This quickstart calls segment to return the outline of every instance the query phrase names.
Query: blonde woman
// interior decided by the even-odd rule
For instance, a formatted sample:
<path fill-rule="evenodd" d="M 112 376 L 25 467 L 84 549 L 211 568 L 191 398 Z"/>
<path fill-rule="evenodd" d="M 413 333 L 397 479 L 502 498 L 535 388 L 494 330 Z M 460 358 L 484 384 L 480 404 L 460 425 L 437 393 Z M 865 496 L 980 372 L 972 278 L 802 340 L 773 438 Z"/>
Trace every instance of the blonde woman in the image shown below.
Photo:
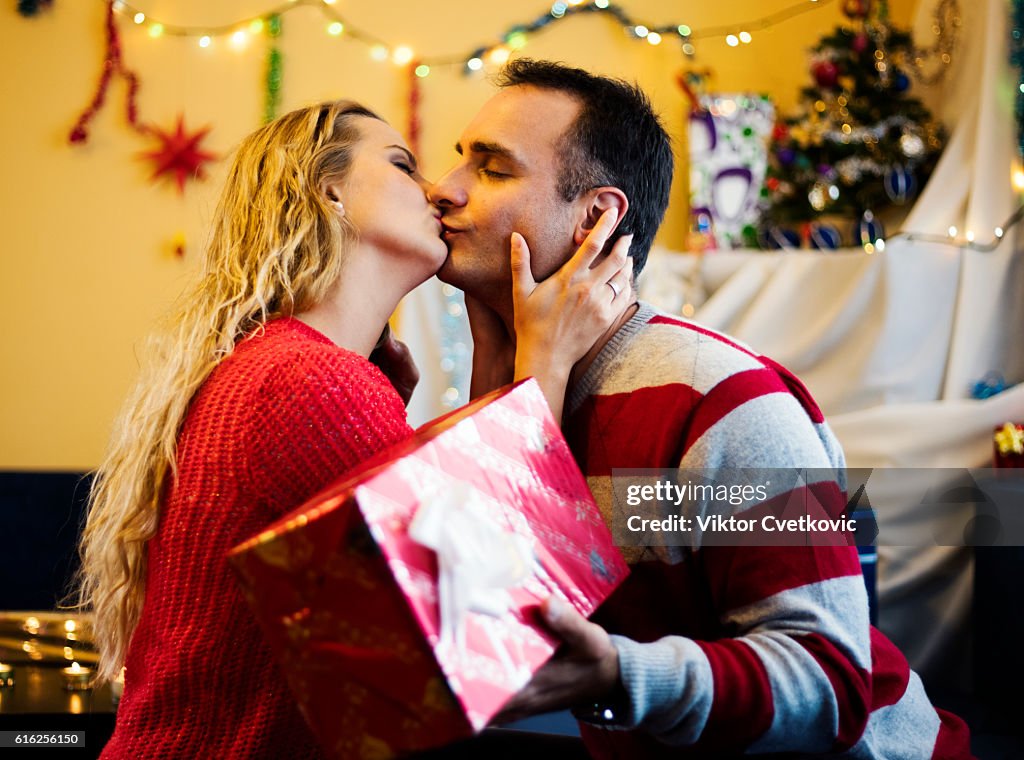
<path fill-rule="evenodd" d="M 414 158 L 397 132 L 366 109 L 343 100 L 295 111 L 256 131 L 241 143 L 226 180 L 200 277 L 170 319 L 117 424 L 108 456 L 97 473 L 82 549 L 81 603 L 95 611 L 100 679 L 110 679 L 126 665 L 125 688 L 114 733 L 102 757 L 316 757 L 317 750 L 226 565 L 225 553 L 374 453 L 411 435 L 401 397 L 369 358 L 400 298 L 437 271 L 447 256 L 437 209 L 429 203 Z M 537 376 L 558 415 L 569 368 L 626 307 L 626 240 L 604 262 L 593 264 L 615 220 L 604 219 L 570 265 L 540 285 L 519 277 L 514 300 L 521 315 L 548 325 L 517 346 L 516 374 Z M 411 378 L 401 350 L 391 342 L 378 352 L 397 367 L 396 380 L 408 392 Z M 512 265 L 529 267 L 528 249 L 520 236 L 513 236 Z M 597 281 L 615 281 L 618 288 L 592 288 Z"/>

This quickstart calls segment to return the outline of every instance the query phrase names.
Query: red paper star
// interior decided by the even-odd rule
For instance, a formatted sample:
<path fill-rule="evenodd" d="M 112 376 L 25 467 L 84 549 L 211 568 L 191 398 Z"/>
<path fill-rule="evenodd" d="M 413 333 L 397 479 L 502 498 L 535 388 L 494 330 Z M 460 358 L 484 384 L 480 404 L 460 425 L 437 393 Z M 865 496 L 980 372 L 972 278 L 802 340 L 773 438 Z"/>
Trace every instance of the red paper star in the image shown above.
<path fill-rule="evenodd" d="M 151 179 L 155 180 L 166 174 L 175 176 L 179 192 L 183 193 L 186 180 L 192 177 L 204 179 L 203 163 L 218 159 L 215 154 L 200 149 L 199 144 L 210 130 L 209 126 L 190 134 L 186 132 L 182 115 L 179 115 L 175 132 L 164 131 L 152 125 L 148 130 L 160 141 L 161 146 L 158 150 L 142 153 L 141 157 L 155 161 L 156 166 Z"/>

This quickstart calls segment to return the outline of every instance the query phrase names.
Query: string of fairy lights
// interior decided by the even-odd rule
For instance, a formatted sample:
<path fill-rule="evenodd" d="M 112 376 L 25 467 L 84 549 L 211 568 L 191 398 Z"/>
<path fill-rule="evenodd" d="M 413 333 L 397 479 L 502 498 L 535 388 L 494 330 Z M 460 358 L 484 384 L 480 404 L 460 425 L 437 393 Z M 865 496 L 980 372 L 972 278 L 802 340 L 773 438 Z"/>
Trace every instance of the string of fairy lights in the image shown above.
<path fill-rule="evenodd" d="M 607 0 L 560 0 L 530 22 L 513 25 L 495 39 L 475 46 L 464 54 L 443 56 L 420 56 L 408 45 L 391 43 L 348 22 L 336 9 L 337 0 L 289 0 L 260 14 L 217 25 L 187 25 L 170 23 L 147 14 L 144 9 L 123 0 L 114 0 L 114 11 L 146 28 L 150 37 L 174 36 L 194 39 L 200 48 L 209 48 L 226 40 L 229 47 L 243 49 L 252 38 L 265 33 L 271 21 L 302 7 L 317 8 L 323 16 L 325 34 L 367 45 L 370 59 L 379 62 L 389 62 L 402 67 L 413 65 L 415 75 L 424 79 L 437 67 L 457 67 L 467 74 L 482 71 L 489 65 L 500 66 L 516 51 L 525 46 L 531 36 L 557 22 L 584 14 L 604 14 L 620 25 L 628 38 L 656 46 L 673 39 L 679 43 L 684 54 L 691 57 L 696 53 L 695 40 L 722 39 L 730 48 L 752 43 L 754 33 L 768 29 L 794 17 L 833 4 L 837 0 L 804 0 L 765 16 L 739 23 L 696 29 L 687 23 L 677 22 L 654 25 L 632 17 L 624 8 Z"/>

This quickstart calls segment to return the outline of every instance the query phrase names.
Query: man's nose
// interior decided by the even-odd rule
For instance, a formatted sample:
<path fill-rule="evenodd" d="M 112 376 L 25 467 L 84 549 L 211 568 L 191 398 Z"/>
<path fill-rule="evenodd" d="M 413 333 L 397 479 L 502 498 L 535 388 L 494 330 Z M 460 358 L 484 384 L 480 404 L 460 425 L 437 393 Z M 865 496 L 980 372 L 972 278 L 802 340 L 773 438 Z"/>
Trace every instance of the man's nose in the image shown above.
<path fill-rule="evenodd" d="M 428 191 L 427 196 L 429 201 L 441 208 L 466 206 L 468 194 L 457 180 L 457 167 L 452 169 L 433 184 Z"/>

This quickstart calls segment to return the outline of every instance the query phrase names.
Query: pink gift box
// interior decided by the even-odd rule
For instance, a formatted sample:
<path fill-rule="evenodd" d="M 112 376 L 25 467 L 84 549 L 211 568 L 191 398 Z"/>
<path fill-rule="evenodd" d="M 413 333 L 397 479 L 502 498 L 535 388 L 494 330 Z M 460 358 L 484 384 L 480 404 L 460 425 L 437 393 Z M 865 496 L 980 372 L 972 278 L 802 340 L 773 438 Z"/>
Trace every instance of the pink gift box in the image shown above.
<path fill-rule="evenodd" d="M 382 757 L 438 746 L 480 731 L 560 645 L 537 619 L 537 607 L 554 593 L 588 617 L 629 573 L 535 380 L 496 391 L 418 431 L 414 438 L 374 458 L 359 470 L 231 552 L 231 562 L 306 717 L 327 752 L 338 757 Z"/>

